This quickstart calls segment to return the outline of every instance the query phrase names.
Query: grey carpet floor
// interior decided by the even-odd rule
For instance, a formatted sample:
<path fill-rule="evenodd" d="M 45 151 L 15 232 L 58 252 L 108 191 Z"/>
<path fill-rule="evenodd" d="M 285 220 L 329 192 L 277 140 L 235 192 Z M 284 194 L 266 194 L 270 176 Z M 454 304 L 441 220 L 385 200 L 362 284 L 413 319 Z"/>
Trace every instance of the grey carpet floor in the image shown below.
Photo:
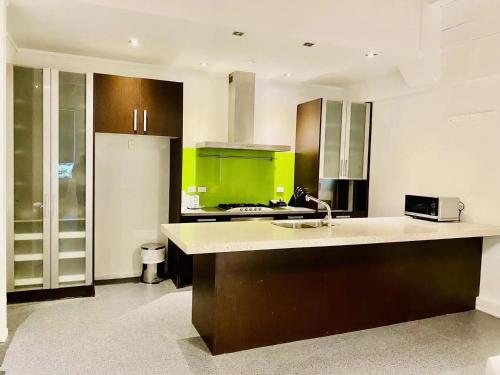
<path fill-rule="evenodd" d="M 12 336 L 0 369 L 11 375 L 134 374 L 288 374 L 347 374 L 484 374 L 486 361 L 489 356 L 500 354 L 500 320 L 478 312 L 468 312 L 352 333 L 273 346 L 212 357 L 191 324 L 191 293 L 190 289 L 176 290 L 169 281 L 158 285 L 122 284 L 96 287 L 97 297 L 8 306 L 9 326 Z"/>

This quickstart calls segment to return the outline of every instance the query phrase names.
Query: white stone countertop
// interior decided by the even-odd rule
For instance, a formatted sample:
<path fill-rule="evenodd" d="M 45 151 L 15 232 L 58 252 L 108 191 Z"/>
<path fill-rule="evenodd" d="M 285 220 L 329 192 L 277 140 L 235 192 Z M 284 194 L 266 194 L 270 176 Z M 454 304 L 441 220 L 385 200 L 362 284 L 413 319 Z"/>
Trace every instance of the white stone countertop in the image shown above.
<path fill-rule="evenodd" d="M 275 208 L 271 211 L 242 211 L 230 212 L 213 207 L 203 208 L 199 209 L 195 209 L 181 208 L 181 216 L 250 216 L 254 215 L 263 216 L 268 215 L 273 216 L 277 214 L 289 215 L 308 214 L 315 213 L 316 211 L 312 209 L 301 207 L 295 207 L 288 206 L 281 208 Z"/>
<path fill-rule="evenodd" d="M 477 237 L 500 236 L 500 227 L 494 226 L 462 222 L 444 223 L 437 223 L 414 219 L 407 217 L 392 217 L 388 218 L 370 218 L 336 219 L 332 220 L 334 226 L 330 228 L 326 227 L 302 229 L 293 229 L 276 226 L 267 221 L 225 222 L 168 224 L 162 224 L 162 232 L 188 255 L 215 253 L 293 248 L 320 247 L 367 244 L 432 240 Z"/>

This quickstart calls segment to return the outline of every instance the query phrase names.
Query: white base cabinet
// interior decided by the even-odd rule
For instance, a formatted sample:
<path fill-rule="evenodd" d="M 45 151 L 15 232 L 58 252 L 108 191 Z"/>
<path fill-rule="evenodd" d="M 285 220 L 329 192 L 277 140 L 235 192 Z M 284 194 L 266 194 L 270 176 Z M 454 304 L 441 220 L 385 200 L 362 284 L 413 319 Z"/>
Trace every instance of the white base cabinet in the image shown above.
<path fill-rule="evenodd" d="M 8 66 L 7 107 L 8 167 L 8 221 L 7 284 L 9 292 L 39 289 L 52 289 L 69 286 L 91 285 L 93 281 L 92 253 L 93 213 L 93 182 L 92 74 L 65 72 L 54 69 Z"/>

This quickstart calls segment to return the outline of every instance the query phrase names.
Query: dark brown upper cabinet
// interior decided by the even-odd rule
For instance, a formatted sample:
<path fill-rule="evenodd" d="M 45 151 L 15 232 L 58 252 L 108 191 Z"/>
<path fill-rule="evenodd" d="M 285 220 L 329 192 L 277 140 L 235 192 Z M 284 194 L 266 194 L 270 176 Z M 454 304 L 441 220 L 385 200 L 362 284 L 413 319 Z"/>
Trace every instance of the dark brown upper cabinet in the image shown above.
<path fill-rule="evenodd" d="M 94 77 L 94 124 L 96 132 L 128 134 L 141 134 L 161 136 L 182 137 L 183 89 L 183 83 L 157 80 L 116 76 L 96 73 Z"/>
<path fill-rule="evenodd" d="M 183 84 L 178 82 L 172 82 L 148 79 L 141 79 L 141 100 L 142 130 L 145 134 L 152 135 L 178 137 L 182 137 L 182 118 L 183 96 Z"/>
<path fill-rule="evenodd" d="M 101 74 L 94 74 L 94 126 L 96 132 L 131 134 L 137 133 L 134 129 L 134 110 L 137 116 L 140 109 L 140 79 Z M 138 131 L 138 121 L 135 126 Z"/>
<path fill-rule="evenodd" d="M 295 155 L 295 174 L 294 179 L 295 183 L 295 187 L 301 187 L 317 198 L 319 189 L 319 167 L 321 128 L 322 100 L 318 99 L 306 103 L 298 104 L 297 109 L 296 136 Z M 317 204 L 311 201 L 306 203 L 306 207 L 314 209 L 317 209 Z"/>

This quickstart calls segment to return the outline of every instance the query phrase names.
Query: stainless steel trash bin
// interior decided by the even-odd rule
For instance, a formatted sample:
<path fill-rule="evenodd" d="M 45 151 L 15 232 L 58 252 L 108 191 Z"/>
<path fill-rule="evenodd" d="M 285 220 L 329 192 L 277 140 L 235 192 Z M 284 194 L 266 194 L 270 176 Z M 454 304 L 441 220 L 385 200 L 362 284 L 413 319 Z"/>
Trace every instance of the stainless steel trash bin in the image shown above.
<path fill-rule="evenodd" d="M 164 280 L 158 276 L 158 266 L 159 264 L 163 266 L 166 258 L 166 245 L 159 243 L 149 243 L 141 245 L 141 259 L 143 266 L 143 270 L 141 280 L 144 283 L 152 284 L 156 284 Z"/>

